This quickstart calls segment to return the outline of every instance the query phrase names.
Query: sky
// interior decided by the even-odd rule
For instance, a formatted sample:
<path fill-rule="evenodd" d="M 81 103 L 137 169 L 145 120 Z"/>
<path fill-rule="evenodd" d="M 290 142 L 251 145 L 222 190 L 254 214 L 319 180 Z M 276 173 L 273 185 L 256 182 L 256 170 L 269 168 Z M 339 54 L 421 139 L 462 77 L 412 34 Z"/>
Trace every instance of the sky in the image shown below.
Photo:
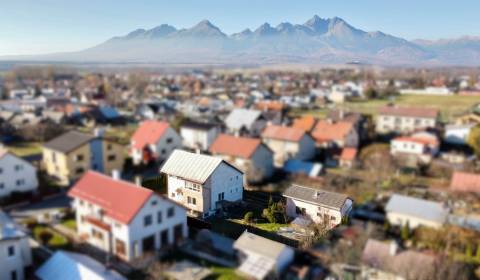
<path fill-rule="evenodd" d="M 0 0 L 0 55 L 38 54 L 67 51 L 75 51 L 94 46 L 114 36 L 123 35 L 138 28 L 152 28 L 165 22 L 178 28 L 189 28 L 205 18 L 209 20 L 227 34 L 238 32 L 246 28 L 254 29 L 265 22 L 276 25 L 282 22 L 303 23 L 315 14 L 323 18 L 339 16 L 355 27 L 367 31 L 380 31 L 408 39 L 431 39 L 459 37 L 465 35 L 480 36 L 479 0 L 335 0 L 244 0 L 240 1 L 226 0 L 50 0 Z"/>

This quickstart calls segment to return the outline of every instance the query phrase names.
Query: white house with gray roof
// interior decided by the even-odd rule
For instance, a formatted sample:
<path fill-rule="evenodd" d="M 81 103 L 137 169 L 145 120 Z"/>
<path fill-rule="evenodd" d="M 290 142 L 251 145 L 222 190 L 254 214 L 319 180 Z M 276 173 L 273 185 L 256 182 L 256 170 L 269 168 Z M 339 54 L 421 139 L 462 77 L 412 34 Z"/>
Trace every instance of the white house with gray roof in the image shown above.
<path fill-rule="evenodd" d="M 29 237 L 7 214 L 0 210 L 0 280 L 21 280 L 25 279 L 25 269 L 32 265 L 32 258 L 31 249 L 29 243 Z"/>
<path fill-rule="evenodd" d="M 412 229 L 421 226 L 436 228 L 442 227 L 446 221 L 449 213 L 449 210 L 442 203 L 425 200 L 398 194 L 393 194 L 390 198 L 385 209 L 387 214 L 387 218 L 390 224 L 399 226 L 403 226 L 408 223 L 410 229 Z"/>
<path fill-rule="evenodd" d="M 181 204 L 188 208 L 191 215 L 205 217 L 215 213 L 225 202 L 234 202 L 241 201 L 243 196 L 243 172 L 220 158 L 188 152 L 175 149 L 159 171 L 167 176 L 167 184 L 168 198 Z"/>
<path fill-rule="evenodd" d="M 302 217 L 310 219 L 316 223 L 325 225 L 328 228 L 332 228 L 341 223 L 343 218 L 348 217 L 353 205 L 353 200 L 344 194 L 329 192 L 323 190 L 310 187 L 296 185 L 292 185 L 282 194 L 286 199 L 286 210 L 287 216 L 291 218 Z"/>
<path fill-rule="evenodd" d="M 294 250 L 290 247 L 286 245 L 245 231 L 234 243 L 233 247 L 237 250 L 237 254 L 241 265 L 237 268 L 237 272 L 249 279 L 264 279 L 266 278 L 277 279 L 281 278 L 281 273 L 291 264 L 294 259 Z"/>
<path fill-rule="evenodd" d="M 232 110 L 225 120 L 225 124 L 229 133 L 237 135 L 250 134 L 248 135 L 256 136 L 260 135 L 262 131 L 266 126 L 267 122 L 263 116 L 261 111 L 257 110 L 239 108 Z"/>
<path fill-rule="evenodd" d="M 0 147 L 0 198 L 7 197 L 15 192 L 19 192 L 23 193 L 36 191 L 38 187 L 37 170 L 32 164 L 8 151 L 7 149 Z"/>

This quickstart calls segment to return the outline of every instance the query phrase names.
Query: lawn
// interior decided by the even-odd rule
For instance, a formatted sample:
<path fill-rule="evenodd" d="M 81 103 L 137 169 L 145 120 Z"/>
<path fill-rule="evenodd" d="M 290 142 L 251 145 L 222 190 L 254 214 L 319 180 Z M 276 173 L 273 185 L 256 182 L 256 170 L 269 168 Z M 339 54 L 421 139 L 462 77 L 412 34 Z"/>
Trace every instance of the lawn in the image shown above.
<path fill-rule="evenodd" d="M 219 267 L 215 266 L 210 268 L 212 271 L 214 275 L 212 276 L 207 277 L 207 279 L 227 280 L 240 280 L 245 279 L 240 276 L 236 274 L 235 269 L 233 268 Z"/>
<path fill-rule="evenodd" d="M 21 142 L 23 143 L 18 143 L 7 145 L 6 148 L 13 153 L 21 157 L 33 155 L 42 153 L 42 144 L 37 142 Z"/>
<path fill-rule="evenodd" d="M 395 104 L 399 106 L 419 106 L 427 108 L 434 108 L 440 110 L 442 120 L 447 121 L 454 117 L 455 115 L 466 111 L 474 105 L 480 102 L 480 98 L 473 96 L 439 96 L 417 95 L 403 95 L 397 97 L 394 101 Z M 385 99 L 380 100 L 354 101 L 345 102 L 344 104 L 338 104 L 337 107 L 345 109 L 375 116 L 380 108 L 388 104 L 391 100 Z M 315 115 L 313 116 L 321 117 L 325 115 L 325 111 L 323 108 L 319 110 L 310 110 L 301 112 L 302 115 Z M 296 112 L 297 115 L 300 112 Z"/>
<path fill-rule="evenodd" d="M 254 223 L 250 224 L 250 226 L 255 227 L 262 230 L 269 232 L 276 232 L 282 227 L 287 227 L 288 225 L 289 224 L 273 223 Z M 245 225 L 243 221 L 244 220 L 232 219 L 231 220 L 231 221 L 242 225 Z"/>
<path fill-rule="evenodd" d="M 68 240 L 68 239 L 54 231 L 43 225 L 36 225 L 33 229 L 33 235 L 36 240 L 40 242 L 41 242 L 41 237 L 40 239 L 41 234 L 43 231 L 47 231 L 52 234 L 52 238 L 50 239 L 46 245 L 54 249 L 63 249 L 69 246 L 70 244 Z"/>
<path fill-rule="evenodd" d="M 68 219 L 67 219 L 63 221 L 62 220 L 62 225 L 63 225 L 68 228 L 72 230 L 76 231 L 76 220 L 74 218 L 70 218 Z"/>

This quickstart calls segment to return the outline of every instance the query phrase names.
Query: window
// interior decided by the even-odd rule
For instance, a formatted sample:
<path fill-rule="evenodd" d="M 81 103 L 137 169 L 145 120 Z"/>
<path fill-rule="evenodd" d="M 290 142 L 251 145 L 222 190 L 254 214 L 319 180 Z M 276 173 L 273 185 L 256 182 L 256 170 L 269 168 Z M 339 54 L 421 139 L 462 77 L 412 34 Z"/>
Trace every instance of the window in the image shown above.
<path fill-rule="evenodd" d="M 158 202 L 156 201 L 158 200 L 153 200 L 151 203 L 152 206 L 156 206 Z"/>
<path fill-rule="evenodd" d="M 194 183 L 190 182 L 186 182 L 185 188 L 191 190 L 199 192 L 201 188 L 201 185 L 199 184 Z"/>
<path fill-rule="evenodd" d="M 107 150 L 112 150 L 112 144 L 108 144 L 107 146 Z"/>
<path fill-rule="evenodd" d="M 175 193 L 173 191 L 171 194 L 172 199 L 174 196 L 175 198 Z"/>
<path fill-rule="evenodd" d="M 174 216 L 175 215 L 175 211 L 174 207 L 170 207 L 169 209 L 168 207 L 167 213 L 167 217 L 169 217 L 169 218 Z"/>
<path fill-rule="evenodd" d="M 83 161 L 84 157 L 83 155 L 76 155 L 76 161 Z"/>
<path fill-rule="evenodd" d="M 162 223 L 162 213 L 163 212 L 159 211 L 157 213 L 157 222 L 158 224 Z"/>
<path fill-rule="evenodd" d="M 16 184 L 17 186 L 21 186 L 25 184 L 25 180 L 23 179 L 18 179 L 17 181 L 16 179 Z"/>
<path fill-rule="evenodd" d="M 150 215 L 148 215 L 144 217 L 144 226 L 146 227 L 151 225 L 152 223 L 152 216 Z"/>
<path fill-rule="evenodd" d="M 112 161 L 116 160 L 116 155 L 109 155 L 108 157 L 108 161 Z"/>
<path fill-rule="evenodd" d="M 7 250 L 8 250 L 8 257 L 12 257 L 15 256 L 15 248 L 12 244 L 11 246 L 9 246 Z"/>
<path fill-rule="evenodd" d="M 56 163 L 56 153 L 54 152 L 52 152 L 51 156 L 52 154 L 52 162 L 55 163 Z"/>
<path fill-rule="evenodd" d="M 17 276 L 17 271 L 16 270 L 12 270 L 11 273 L 11 280 L 17 280 L 18 279 Z"/>
<path fill-rule="evenodd" d="M 102 240 L 103 240 L 103 233 L 93 228 L 92 227 L 91 234 L 92 236 L 97 239 Z"/>
<path fill-rule="evenodd" d="M 0 168 L 0 174 L 4 173 L 3 172 L 3 168 Z"/>
<path fill-rule="evenodd" d="M 167 138 L 166 141 L 167 144 L 169 144 L 173 142 L 173 139 L 171 138 Z"/>
<path fill-rule="evenodd" d="M 222 192 L 218 194 L 218 200 L 220 201 L 224 200 L 224 192 Z"/>
<path fill-rule="evenodd" d="M 125 242 L 121 241 L 123 240 L 115 239 L 115 250 L 117 254 L 125 256 L 126 254 L 126 247 Z"/>
<path fill-rule="evenodd" d="M 190 197 L 188 196 L 187 198 L 188 204 L 196 205 L 196 198 Z"/>
<path fill-rule="evenodd" d="M 15 171 L 19 171 L 23 169 L 23 166 L 21 165 L 15 165 L 14 169 L 15 167 Z"/>
<path fill-rule="evenodd" d="M 0 189 L 4 189 L 4 183 L 0 183 Z"/>
<path fill-rule="evenodd" d="M 78 167 L 79 168 L 76 168 L 75 172 L 77 173 L 75 174 L 80 174 L 84 172 L 84 168 L 80 167 Z"/>

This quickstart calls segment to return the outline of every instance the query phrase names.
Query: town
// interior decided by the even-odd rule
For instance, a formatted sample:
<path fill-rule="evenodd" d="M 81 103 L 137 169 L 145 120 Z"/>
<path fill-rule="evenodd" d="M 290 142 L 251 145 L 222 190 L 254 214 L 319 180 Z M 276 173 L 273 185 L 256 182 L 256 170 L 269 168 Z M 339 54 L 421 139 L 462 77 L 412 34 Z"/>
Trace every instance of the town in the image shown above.
<path fill-rule="evenodd" d="M 388 68 L 353 65 L 296 69 L 284 68 L 208 68 L 138 69 L 24 65 L 1 70 L 0 75 L 0 279 L 321 279 L 480 279 L 480 70 L 472 68 Z"/>

